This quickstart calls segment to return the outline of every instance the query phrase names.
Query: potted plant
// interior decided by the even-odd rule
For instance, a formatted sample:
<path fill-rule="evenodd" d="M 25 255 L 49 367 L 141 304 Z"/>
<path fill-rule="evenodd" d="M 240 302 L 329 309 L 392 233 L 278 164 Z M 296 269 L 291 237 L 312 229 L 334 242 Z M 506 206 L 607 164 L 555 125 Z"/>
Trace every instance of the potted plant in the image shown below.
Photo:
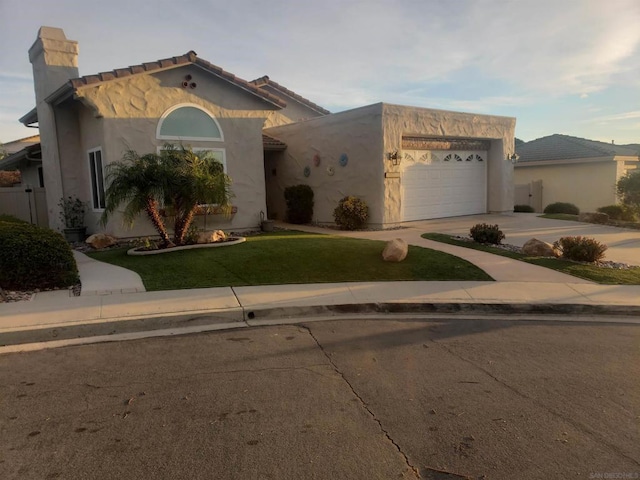
<path fill-rule="evenodd" d="M 63 197 L 58 204 L 61 209 L 60 212 L 60 218 L 66 228 L 63 229 L 66 240 L 71 243 L 84 241 L 86 236 L 86 227 L 84 223 L 84 217 L 86 209 L 86 203 L 81 201 L 78 197 L 69 196 L 65 198 Z"/>

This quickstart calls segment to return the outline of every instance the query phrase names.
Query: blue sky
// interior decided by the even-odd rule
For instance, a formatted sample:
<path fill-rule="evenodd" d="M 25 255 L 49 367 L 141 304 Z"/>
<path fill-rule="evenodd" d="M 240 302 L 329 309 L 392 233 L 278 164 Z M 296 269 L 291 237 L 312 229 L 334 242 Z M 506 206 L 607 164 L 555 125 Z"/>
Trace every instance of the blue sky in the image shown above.
<path fill-rule="evenodd" d="M 26 55 L 41 25 L 63 28 L 68 38 L 80 42 L 79 68 L 81 76 L 181 54 L 194 49 L 199 56 L 247 80 L 267 74 L 270 78 L 334 112 L 382 101 L 431 108 L 517 117 L 516 136 L 526 141 L 555 133 L 560 133 L 620 144 L 640 142 L 640 0 L 322 0 L 275 0 L 270 2 L 247 0 L 108 0 L 0 0 L 0 143 L 33 134 L 35 130 L 22 127 L 17 120 L 34 106 L 31 66 Z"/>

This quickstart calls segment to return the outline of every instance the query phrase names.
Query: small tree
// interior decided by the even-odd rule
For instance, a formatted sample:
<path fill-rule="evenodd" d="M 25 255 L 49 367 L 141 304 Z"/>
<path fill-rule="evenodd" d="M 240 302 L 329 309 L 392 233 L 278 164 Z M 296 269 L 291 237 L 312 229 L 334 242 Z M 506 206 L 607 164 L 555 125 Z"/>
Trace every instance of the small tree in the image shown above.
<path fill-rule="evenodd" d="M 618 181 L 616 187 L 618 196 L 619 196 L 622 203 L 636 212 L 640 212 L 640 170 L 634 170 L 629 172 Z"/>

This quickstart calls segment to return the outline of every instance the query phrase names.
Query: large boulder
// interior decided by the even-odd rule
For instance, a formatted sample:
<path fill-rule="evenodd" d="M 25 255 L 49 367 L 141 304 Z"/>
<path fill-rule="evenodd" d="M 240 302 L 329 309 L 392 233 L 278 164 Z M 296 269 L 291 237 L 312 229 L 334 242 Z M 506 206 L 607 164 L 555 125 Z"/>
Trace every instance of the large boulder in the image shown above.
<path fill-rule="evenodd" d="M 197 244 L 203 244 L 221 242 L 226 240 L 226 234 L 221 230 L 217 230 L 213 232 L 204 232 L 199 234 L 198 240 Z"/>
<path fill-rule="evenodd" d="M 559 257 L 559 252 L 550 244 L 535 238 L 532 238 L 524 244 L 521 250 L 523 254 L 532 256 L 547 257 Z"/>
<path fill-rule="evenodd" d="M 399 238 L 388 241 L 382 253 L 383 260 L 390 262 L 400 262 L 406 258 L 408 251 L 408 246 L 406 242 Z"/>
<path fill-rule="evenodd" d="M 107 234 L 102 233 L 98 233 L 90 236 L 86 239 L 85 243 L 95 249 L 101 249 L 113 246 L 117 244 L 118 242 L 117 238 Z"/>

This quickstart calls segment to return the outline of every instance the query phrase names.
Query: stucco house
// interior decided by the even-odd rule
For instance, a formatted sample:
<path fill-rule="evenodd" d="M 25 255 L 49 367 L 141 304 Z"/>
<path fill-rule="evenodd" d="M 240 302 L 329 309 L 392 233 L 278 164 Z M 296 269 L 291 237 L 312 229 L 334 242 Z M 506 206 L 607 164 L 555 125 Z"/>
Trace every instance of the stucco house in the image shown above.
<path fill-rule="evenodd" d="M 631 146 L 622 146 L 565 135 L 555 134 L 521 144 L 516 149 L 519 158 L 514 173 L 516 188 L 515 204 L 529 204 L 538 212 L 542 211 L 546 205 L 556 202 L 566 202 L 573 203 L 585 212 L 594 211 L 600 207 L 617 203 L 616 182 L 629 171 L 637 168 L 640 159 L 638 151 Z"/>
<path fill-rule="evenodd" d="M 38 187 L 44 187 L 43 181 L 40 151 L 40 138 L 38 134 L 31 136 L 4 143 L 0 145 L 0 149 L 5 154 L 4 158 L 0 159 L 0 171 L 6 171 L 19 170 L 21 174 L 21 185 L 28 185 Z"/>
<path fill-rule="evenodd" d="M 60 28 L 42 27 L 28 54 L 33 67 L 37 107 L 20 119 L 26 125 L 38 124 L 40 130 L 43 174 L 51 227 L 60 228 L 56 203 L 63 196 L 76 195 L 91 204 L 86 219 L 89 233 L 101 230 L 98 220 L 104 207 L 105 167 L 131 149 L 141 153 L 156 151 L 166 143 L 179 143 L 197 150 L 209 150 L 222 162 L 233 181 L 234 205 L 237 211 L 232 218 L 199 219 L 200 227 L 238 230 L 258 227 L 262 212 L 284 220 L 284 187 L 307 182 L 315 192 L 314 221 L 332 223 L 332 211 L 344 195 L 359 195 L 369 204 L 371 224 L 385 227 L 412 220 L 479 213 L 511 211 L 513 204 L 513 147 L 515 119 L 390 105 L 381 103 L 334 114 L 264 76 L 247 82 L 197 56 L 192 50 L 187 54 L 88 76 L 78 76 L 78 43 L 68 39 Z M 116 215 L 103 230 L 121 237 L 153 234 L 151 226 L 142 217 L 133 231 L 124 229 Z"/>

